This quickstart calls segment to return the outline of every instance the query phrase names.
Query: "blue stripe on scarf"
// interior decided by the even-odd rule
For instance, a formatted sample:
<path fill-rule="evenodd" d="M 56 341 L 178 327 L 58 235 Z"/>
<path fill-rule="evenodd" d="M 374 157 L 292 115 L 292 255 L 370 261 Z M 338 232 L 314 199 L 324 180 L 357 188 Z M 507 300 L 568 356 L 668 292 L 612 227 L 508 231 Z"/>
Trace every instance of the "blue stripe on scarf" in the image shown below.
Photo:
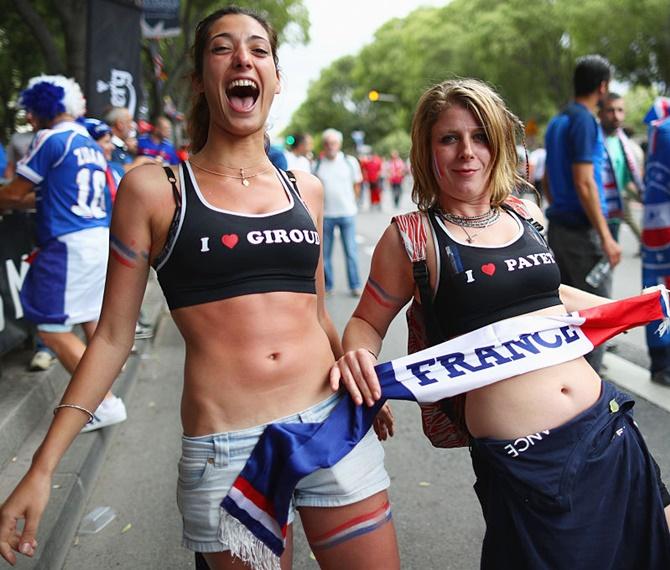
<path fill-rule="evenodd" d="M 280 557 L 283 553 L 284 547 L 283 541 L 279 539 L 263 525 L 236 504 L 235 501 L 228 497 L 225 497 L 221 505 L 229 514 L 235 518 L 268 546 L 276 556 Z"/>

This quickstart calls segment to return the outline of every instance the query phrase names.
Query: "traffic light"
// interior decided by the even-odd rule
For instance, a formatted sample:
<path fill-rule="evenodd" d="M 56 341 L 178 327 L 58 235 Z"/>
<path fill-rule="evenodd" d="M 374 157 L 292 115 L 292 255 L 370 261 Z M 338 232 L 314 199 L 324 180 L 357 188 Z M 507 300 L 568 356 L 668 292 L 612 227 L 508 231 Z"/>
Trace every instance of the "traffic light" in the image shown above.
<path fill-rule="evenodd" d="M 285 140 L 286 144 L 289 146 L 290 146 L 294 145 L 295 141 L 295 137 L 292 135 L 288 135 Z"/>
<path fill-rule="evenodd" d="M 380 95 L 378 91 L 376 90 L 370 90 L 368 94 L 368 98 L 371 102 L 375 102 L 379 101 Z"/>

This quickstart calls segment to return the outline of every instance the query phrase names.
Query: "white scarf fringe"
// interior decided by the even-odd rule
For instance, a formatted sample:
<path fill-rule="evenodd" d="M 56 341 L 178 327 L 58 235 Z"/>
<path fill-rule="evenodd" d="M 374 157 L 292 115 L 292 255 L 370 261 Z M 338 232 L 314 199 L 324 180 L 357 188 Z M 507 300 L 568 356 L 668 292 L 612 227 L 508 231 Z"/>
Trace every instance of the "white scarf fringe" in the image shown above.
<path fill-rule="evenodd" d="M 240 522 L 221 508 L 220 511 L 219 540 L 229 548 L 231 554 L 252 567 L 256 570 L 280 570 L 280 565 L 279 558 L 258 538 Z"/>

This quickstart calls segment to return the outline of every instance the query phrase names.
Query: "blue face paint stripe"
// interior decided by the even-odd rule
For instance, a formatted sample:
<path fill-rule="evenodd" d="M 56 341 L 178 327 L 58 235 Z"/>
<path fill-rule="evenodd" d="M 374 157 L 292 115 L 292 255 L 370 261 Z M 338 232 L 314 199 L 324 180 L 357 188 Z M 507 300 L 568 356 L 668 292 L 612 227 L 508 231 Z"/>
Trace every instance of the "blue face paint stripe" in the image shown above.
<path fill-rule="evenodd" d="M 388 522 L 392 520 L 392 513 L 390 508 L 388 514 L 383 518 L 368 526 L 356 530 L 334 539 L 320 543 L 316 543 L 309 545 L 313 548 L 324 549 L 332 548 L 352 539 L 369 533 L 376 530 Z"/>
<path fill-rule="evenodd" d="M 113 235 L 110 235 L 110 243 L 121 253 L 134 260 L 137 256 L 137 253 L 127 246 L 117 238 Z"/>

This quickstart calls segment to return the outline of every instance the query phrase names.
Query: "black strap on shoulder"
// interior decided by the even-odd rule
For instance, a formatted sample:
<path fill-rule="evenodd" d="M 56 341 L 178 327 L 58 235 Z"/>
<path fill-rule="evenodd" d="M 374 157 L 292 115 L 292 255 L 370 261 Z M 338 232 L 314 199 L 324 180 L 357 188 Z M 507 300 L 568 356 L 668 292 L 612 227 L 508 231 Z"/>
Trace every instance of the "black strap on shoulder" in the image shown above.
<path fill-rule="evenodd" d="M 298 187 L 296 178 L 293 172 L 289 170 L 285 171 L 290 182 L 297 195 L 301 197 L 300 192 Z"/>
<path fill-rule="evenodd" d="M 508 204 L 502 203 L 502 208 L 517 215 L 530 224 L 533 228 L 539 235 L 546 244 L 546 240 L 543 233 L 545 229 L 543 225 L 532 217 L 530 216 L 524 216 L 513 207 Z"/>
<path fill-rule="evenodd" d="M 179 209 L 182 205 L 181 201 L 181 197 L 178 187 L 177 189 L 176 178 L 174 173 L 170 167 L 164 166 L 163 168 L 170 183 L 172 187 L 173 195 L 175 203 Z"/>

